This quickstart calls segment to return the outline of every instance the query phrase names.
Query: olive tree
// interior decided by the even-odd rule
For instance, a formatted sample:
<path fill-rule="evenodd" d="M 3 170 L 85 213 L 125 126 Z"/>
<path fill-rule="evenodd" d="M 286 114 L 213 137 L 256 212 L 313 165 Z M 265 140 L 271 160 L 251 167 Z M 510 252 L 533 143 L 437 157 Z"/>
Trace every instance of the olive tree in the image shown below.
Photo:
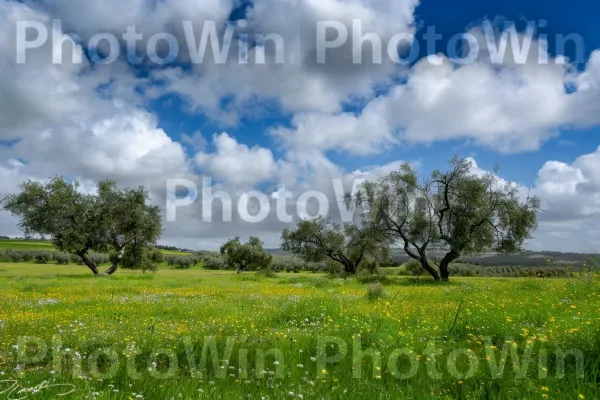
<path fill-rule="evenodd" d="M 142 187 L 135 189 L 119 189 L 114 181 L 105 180 L 99 183 L 95 194 L 83 194 L 78 181 L 70 183 L 59 177 L 55 177 L 47 183 L 28 181 L 21 185 L 19 193 L 6 195 L 0 202 L 3 207 L 19 219 L 19 227 L 27 236 L 38 235 L 48 236 L 56 248 L 60 251 L 76 255 L 96 276 L 100 274 L 98 266 L 89 256 L 90 252 L 111 253 L 115 255 L 111 258 L 112 266 L 103 274 L 110 275 L 117 271 L 120 263 L 125 259 L 128 265 L 144 262 L 143 256 L 153 247 L 161 233 L 161 220 L 159 208 L 148 205 L 148 194 Z"/>
<path fill-rule="evenodd" d="M 406 162 L 400 169 L 374 182 L 365 182 L 355 194 L 346 196 L 347 205 L 359 208 L 364 218 L 371 226 L 398 241 L 409 256 L 414 259 L 436 280 L 449 280 L 449 264 L 465 254 L 478 254 L 491 250 L 501 253 L 514 253 L 522 250 L 525 242 L 536 227 L 540 200 L 534 196 L 523 196 L 518 186 L 502 181 L 497 175 L 497 168 L 489 174 L 473 171 L 471 160 L 455 158 L 451 160 L 449 170 L 444 172 L 436 170 L 427 178 L 420 181 L 413 167 Z M 443 256 L 435 269 L 428 256 L 432 250 L 441 251 Z"/>
<path fill-rule="evenodd" d="M 294 229 L 284 229 L 282 236 L 281 250 L 290 252 L 308 262 L 320 262 L 329 259 L 342 265 L 346 273 L 355 274 L 368 257 L 378 258 L 387 256 L 388 243 L 383 236 L 379 235 L 377 231 L 352 223 L 341 225 L 320 217 L 312 220 L 300 220 Z"/>
<path fill-rule="evenodd" d="M 263 244 L 258 237 L 250 237 L 248 243 L 241 243 L 240 238 L 236 237 L 223 245 L 220 249 L 220 253 L 225 257 L 226 263 L 230 266 L 237 268 L 238 275 L 239 274 L 246 270 L 257 270 L 267 268 L 271 265 L 272 259 L 272 255 L 265 252 Z"/>

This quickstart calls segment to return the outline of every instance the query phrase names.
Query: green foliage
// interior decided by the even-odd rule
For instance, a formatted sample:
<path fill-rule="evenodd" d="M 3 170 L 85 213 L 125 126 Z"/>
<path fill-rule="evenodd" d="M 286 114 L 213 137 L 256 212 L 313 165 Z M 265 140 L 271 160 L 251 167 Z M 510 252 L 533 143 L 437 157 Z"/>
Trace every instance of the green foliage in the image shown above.
<path fill-rule="evenodd" d="M 195 255 L 177 256 L 179 255 L 166 255 L 165 258 L 167 265 L 175 267 L 179 269 L 188 269 L 196 265 L 202 261 L 201 258 Z"/>
<path fill-rule="evenodd" d="M 422 276 L 426 274 L 427 272 L 422 266 L 420 262 L 417 260 L 413 259 L 404 264 L 405 270 L 409 273 L 414 276 Z"/>
<path fill-rule="evenodd" d="M 61 177 L 56 177 L 46 184 L 30 181 L 22 184 L 19 193 L 9 195 L 2 199 L 3 208 L 19 218 L 19 227 L 27 236 L 38 235 L 50 237 L 53 244 L 59 251 L 77 255 L 97 276 L 99 272 L 96 263 L 87 256 L 92 251 L 104 253 L 116 252 L 123 258 L 133 258 L 130 263 L 141 263 L 148 247 L 153 247 L 161 232 L 161 221 L 159 208 L 147 205 L 148 195 L 144 188 L 132 189 L 118 189 L 114 181 L 103 181 L 98 184 L 97 194 L 81 194 L 79 182 L 68 183 Z M 119 265 L 115 263 L 108 273 L 114 272 Z"/>
<path fill-rule="evenodd" d="M 287 229 L 283 230 L 281 248 L 301 258 L 307 262 L 322 262 L 326 260 L 333 261 L 341 265 L 346 273 L 355 274 L 363 262 L 370 257 L 378 258 L 387 253 L 389 248 L 389 242 L 375 230 L 353 224 L 340 225 L 321 218 L 311 220 L 300 220 L 294 230 Z"/>
<path fill-rule="evenodd" d="M 267 278 L 272 278 L 276 277 L 276 274 L 273 269 L 272 266 L 269 266 L 258 271 L 258 274 Z"/>
<path fill-rule="evenodd" d="M 163 252 L 157 248 L 150 251 L 149 256 L 150 261 L 155 264 L 159 264 L 163 263 L 165 258 Z"/>
<path fill-rule="evenodd" d="M 222 270 L 227 269 L 227 264 L 224 258 L 220 256 L 208 256 L 204 258 L 204 267 L 205 269 L 214 270 Z"/>
<path fill-rule="evenodd" d="M 66 253 L 43 250 L 19 250 L 7 249 L 5 250 L 0 250 L 0 261 L 8 261 L 16 263 L 21 262 L 30 262 L 34 261 L 41 264 L 46 264 L 52 261 L 56 261 L 57 264 L 64 265 L 71 263 L 83 265 L 83 261 L 79 256 Z M 109 256 L 105 254 L 93 253 L 89 253 L 87 257 L 97 265 L 106 264 L 109 260 Z"/>
<path fill-rule="evenodd" d="M 420 181 L 414 168 L 406 162 L 400 169 L 377 181 L 364 183 L 355 195 L 346 195 L 346 205 L 361 210 L 364 221 L 374 229 L 386 234 L 395 242 L 399 242 L 408 255 L 419 262 L 422 268 L 438 280 L 448 280 L 450 263 L 465 254 L 478 254 L 492 249 L 500 253 L 510 253 L 520 251 L 536 225 L 536 218 L 540 203 L 538 197 L 531 197 L 521 200 L 518 187 L 500 180 L 495 172 L 482 174 L 475 172 L 471 160 L 455 158 L 450 162 L 450 168 L 447 172 L 434 171 L 429 178 Z M 439 270 L 431 266 L 426 253 L 431 248 L 443 249 L 446 253 L 439 263 Z"/>
<path fill-rule="evenodd" d="M 39 254 L 35 256 L 35 260 L 37 264 L 48 264 L 50 257 L 48 254 Z"/>
<path fill-rule="evenodd" d="M 225 258 L 225 261 L 229 266 L 237 268 L 239 274 L 240 273 L 246 270 L 259 270 L 270 267 L 273 257 L 269 254 L 265 252 L 263 244 L 258 237 L 250 237 L 249 242 L 245 244 L 241 243 L 238 236 L 223 245 L 220 250 L 221 255 Z"/>
<path fill-rule="evenodd" d="M 527 277 L 532 278 L 563 278 L 577 276 L 578 272 L 572 272 L 569 267 L 534 267 L 512 266 L 482 266 L 466 264 L 452 264 L 450 267 L 450 273 L 452 276 L 473 277 L 508 277 L 523 278 Z"/>
<path fill-rule="evenodd" d="M 57 252 L 57 253 L 54 254 L 54 258 L 59 265 L 67 265 L 69 264 L 71 260 L 71 256 L 69 255 L 70 254 Z"/>
<path fill-rule="evenodd" d="M 271 267 L 274 272 L 291 272 L 298 273 L 303 271 L 307 271 L 315 273 L 327 270 L 326 269 L 326 264 L 323 262 L 308 262 L 299 258 L 295 256 L 275 256 Z"/>
<path fill-rule="evenodd" d="M 148 271 L 157 271 L 159 265 L 162 261 L 164 257 L 160 250 L 149 247 L 142 247 L 134 246 L 129 248 L 121 254 L 113 252 L 110 256 L 110 260 L 113 265 L 118 264 L 125 269 L 138 270 L 142 270 L 144 273 Z"/>

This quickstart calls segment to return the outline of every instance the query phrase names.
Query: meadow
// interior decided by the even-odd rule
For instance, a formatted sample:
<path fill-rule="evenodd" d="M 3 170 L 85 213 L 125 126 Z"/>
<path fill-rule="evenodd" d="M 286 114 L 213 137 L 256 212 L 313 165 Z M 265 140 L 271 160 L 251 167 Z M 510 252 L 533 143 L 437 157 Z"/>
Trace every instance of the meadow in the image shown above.
<path fill-rule="evenodd" d="M 0 239 L 0 250 L 38 250 L 53 251 L 57 251 L 51 242 L 43 240 L 26 240 L 4 239 Z M 182 256 L 190 254 L 185 252 L 172 250 L 161 250 L 162 253 L 166 255 L 180 255 Z"/>
<path fill-rule="evenodd" d="M 0 398 L 15 399 L 25 398 L 46 399 L 63 398 L 86 399 L 357 399 L 600 399 L 600 283 L 578 279 L 500 278 L 454 278 L 448 283 L 435 283 L 426 278 L 387 276 L 380 283 L 330 277 L 316 273 L 281 273 L 270 276 L 254 273 L 236 274 L 232 271 L 178 270 L 164 268 L 153 274 L 122 270 L 110 277 L 94 278 L 84 266 L 69 266 L 1 263 L 0 274 Z"/>
<path fill-rule="evenodd" d="M 50 242 L 41 240 L 10 240 L 0 239 L 0 250 L 10 249 L 13 250 L 39 250 L 54 251 L 56 250 Z"/>

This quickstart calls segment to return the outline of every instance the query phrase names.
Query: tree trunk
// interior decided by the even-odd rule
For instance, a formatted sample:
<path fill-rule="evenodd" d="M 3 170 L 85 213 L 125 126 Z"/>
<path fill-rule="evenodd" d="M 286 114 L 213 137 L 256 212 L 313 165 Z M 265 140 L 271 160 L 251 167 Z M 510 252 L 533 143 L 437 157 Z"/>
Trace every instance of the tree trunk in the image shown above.
<path fill-rule="evenodd" d="M 112 266 L 105 272 L 105 275 L 109 276 L 115 273 L 117 270 L 119 266 L 118 262 L 114 262 Z"/>
<path fill-rule="evenodd" d="M 418 260 L 421 264 L 422 268 L 423 268 L 432 276 L 435 281 L 440 281 L 440 275 L 429 263 L 426 257 L 423 256 Z"/>
<path fill-rule="evenodd" d="M 245 269 L 247 265 L 245 264 L 240 264 L 240 265 L 237 271 L 237 274 L 241 274 Z"/>
<path fill-rule="evenodd" d="M 118 270 L 120 261 L 122 260 L 125 251 L 125 247 L 122 247 L 119 254 L 118 254 L 117 258 L 113 263 L 111 267 L 104 273 L 105 276 L 109 276 L 113 274 Z"/>
<path fill-rule="evenodd" d="M 451 251 L 447 253 L 441 261 L 439 267 L 442 281 L 448 281 L 449 279 L 449 267 L 450 263 L 460 257 L 460 253 L 454 250 L 451 250 Z"/>
<path fill-rule="evenodd" d="M 343 262 L 345 272 L 351 274 L 356 274 L 357 270 L 357 267 L 353 264 L 350 262 Z"/>
<path fill-rule="evenodd" d="M 78 253 L 77 255 L 81 258 L 84 264 L 93 272 L 95 276 L 98 276 L 100 274 L 99 271 L 98 267 L 90 260 L 86 257 L 85 253 Z"/>

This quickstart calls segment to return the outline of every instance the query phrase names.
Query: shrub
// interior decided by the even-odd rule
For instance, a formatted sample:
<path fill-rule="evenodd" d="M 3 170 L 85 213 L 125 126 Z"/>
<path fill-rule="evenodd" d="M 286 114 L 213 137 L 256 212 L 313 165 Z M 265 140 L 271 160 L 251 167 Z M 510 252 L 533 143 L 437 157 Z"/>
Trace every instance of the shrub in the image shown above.
<path fill-rule="evenodd" d="M 227 268 L 227 266 L 224 259 L 220 257 L 213 256 L 206 258 L 203 260 L 204 266 L 205 269 L 212 270 L 223 270 Z"/>
<path fill-rule="evenodd" d="M 47 264 L 49 260 L 49 259 L 48 255 L 44 254 L 39 254 L 35 256 L 35 260 L 37 264 Z"/>
<path fill-rule="evenodd" d="M 370 300 L 374 300 L 379 298 L 383 296 L 385 288 L 379 283 L 373 283 L 368 286 L 367 291 L 367 298 Z"/>
<path fill-rule="evenodd" d="M 373 260 L 367 260 L 369 261 L 364 261 L 360 266 L 358 272 L 358 273 L 369 274 L 376 274 L 378 269 L 378 265 L 377 261 Z"/>
<path fill-rule="evenodd" d="M 92 253 L 88 255 L 88 257 L 94 264 L 99 265 L 109 263 L 110 259 L 109 255 L 105 254 L 96 253 Z"/>
<path fill-rule="evenodd" d="M 411 275 L 416 276 L 421 276 L 426 274 L 426 271 L 423 269 L 421 265 L 417 260 L 411 259 L 404 265 L 407 272 L 408 271 Z"/>
<path fill-rule="evenodd" d="M 183 257 L 177 256 L 172 260 L 172 265 L 179 269 L 187 269 L 191 267 L 191 262 L 185 258 Z"/>
<path fill-rule="evenodd" d="M 70 263 L 71 259 L 70 255 L 69 254 L 57 252 L 57 253 L 54 254 L 54 260 L 60 265 L 67 265 Z"/>
<path fill-rule="evenodd" d="M 10 250 L 6 250 L 6 257 L 12 262 L 18 262 L 22 260 L 21 253 L 17 251 Z"/>
<path fill-rule="evenodd" d="M 276 273 L 273 270 L 271 266 L 268 267 L 260 270 L 256 273 L 268 278 L 272 278 L 276 277 Z"/>
<path fill-rule="evenodd" d="M 150 261 L 152 261 L 152 263 L 159 264 L 160 264 L 165 261 L 164 260 L 165 258 L 163 253 L 158 249 L 155 249 L 151 251 L 149 255 Z"/>

